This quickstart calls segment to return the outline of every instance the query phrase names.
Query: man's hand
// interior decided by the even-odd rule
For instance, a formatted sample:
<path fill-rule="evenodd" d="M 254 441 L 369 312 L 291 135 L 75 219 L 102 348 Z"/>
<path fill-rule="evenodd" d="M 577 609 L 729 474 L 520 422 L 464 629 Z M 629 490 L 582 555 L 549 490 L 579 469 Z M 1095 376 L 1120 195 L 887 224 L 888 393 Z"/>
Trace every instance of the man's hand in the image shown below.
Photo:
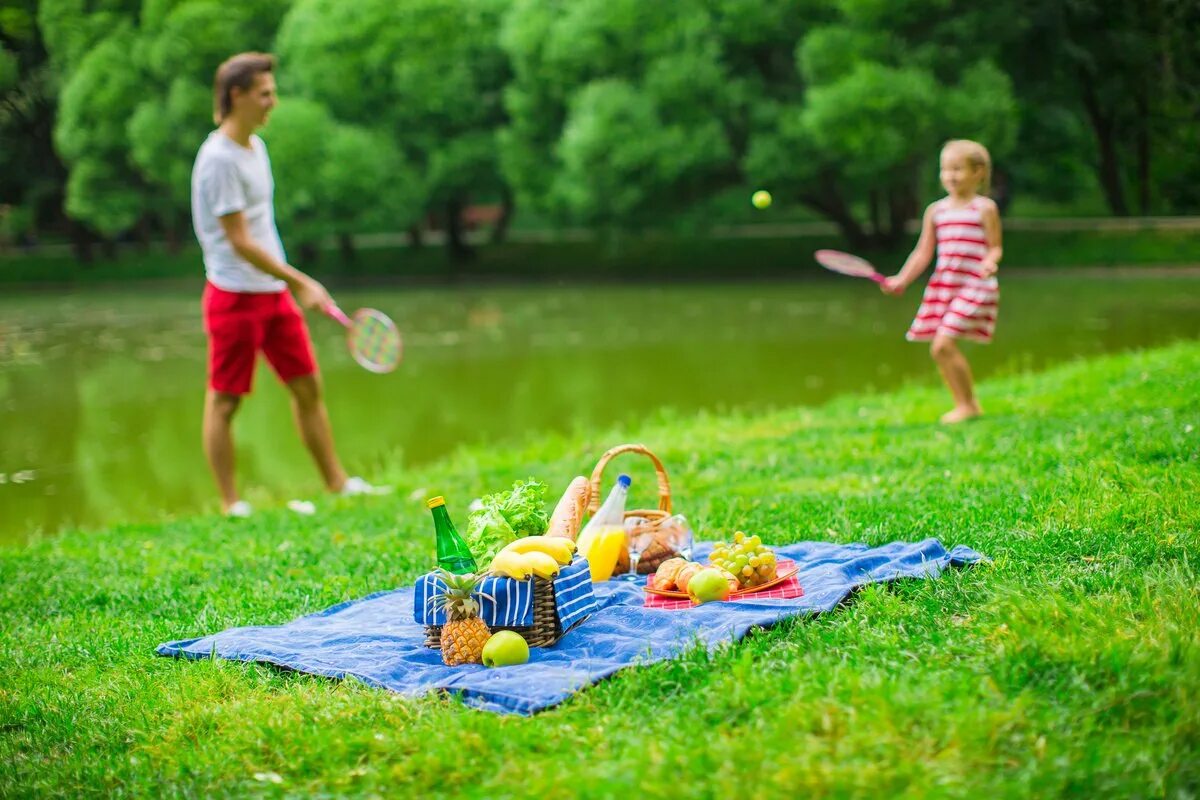
<path fill-rule="evenodd" d="M 310 277 L 304 276 L 303 280 L 295 287 L 295 295 L 298 302 L 305 310 L 322 311 L 328 306 L 333 304 L 333 299 L 321 283 Z"/>

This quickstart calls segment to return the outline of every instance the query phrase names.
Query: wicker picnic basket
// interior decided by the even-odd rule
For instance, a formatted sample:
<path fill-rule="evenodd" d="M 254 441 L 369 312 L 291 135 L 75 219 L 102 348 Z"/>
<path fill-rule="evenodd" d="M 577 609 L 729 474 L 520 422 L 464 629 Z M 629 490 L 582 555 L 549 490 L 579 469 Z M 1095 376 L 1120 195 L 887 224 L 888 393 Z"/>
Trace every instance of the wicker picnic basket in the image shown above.
<path fill-rule="evenodd" d="M 638 563 L 638 574 L 654 573 L 663 561 L 679 555 L 672 541 L 675 533 L 672 521 L 672 499 L 669 479 L 662 461 L 643 444 L 624 444 L 610 449 L 600 458 L 590 478 L 587 508 L 590 516 L 599 510 L 602 498 L 602 482 L 605 469 L 614 458 L 625 453 L 634 453 L 648 457 L 655 467 L 659 496 L 658 509 L 627 510 L 625 514 L 627 535 L 631 537 L 648 532 L 653 534 L 654 540 L 642 553 Z M 627 547 L 619 555 L 614 574 L 623 574 L 629 571 L 629 556 Z M 633 525 L 628 521 L 641 520 Z"/>
<path fill-rule="evenodd" d="M 533 611 L 533 626 L 489 626 L 491 631 L 510 630 L 522 636 L 530 647 L 542 647 L 554 645 L 564 634 L 557 609 L 554 581 L 534 576 Z M 428 624 L 425 628 L 425 646 L 440 650 L 441 626 Z"/>
<path fill-rule="evenodd" d="M 650 531 L 656 537 L 642 554 L 638 566 L 638 573 L 646 574 L 656 571 L 661 562 L 678 554 L 672 543 L 675 530 L 670 526 L 672 502 L 668 476 L 660 459 L 642 444 L 626 444 L 612 448 L 601 457 L 591 475 L 586 506 L 589 515 L 593 515 L 598 511 L 601 501 L 602 481 L 605 468 L 615 457 L 627 453 L 634 453 L 646 456 L 653 462 L 656 472 L 659 495 L 659 508 L 646 510 L 626 510 L 625 515 L 627 533 L 631 536 Z M 531 647 L 552 646 L 565 634 L 557 609 L 556 595 L 553 581 L 534 576 L 533 626 L 490 626 L 492 631 L 511 630 L 521 635 Z M 441 626 L 425 625 L 425 646 L 440 649 Z M 629 570 L 629 556 L 626 548 L 618 558 L 615 574 L 623 574 Z M 641 519 L 639 523 L 630 525 L 628 520 Z M 572 539 L 578 530 L 572 530 Z"/>

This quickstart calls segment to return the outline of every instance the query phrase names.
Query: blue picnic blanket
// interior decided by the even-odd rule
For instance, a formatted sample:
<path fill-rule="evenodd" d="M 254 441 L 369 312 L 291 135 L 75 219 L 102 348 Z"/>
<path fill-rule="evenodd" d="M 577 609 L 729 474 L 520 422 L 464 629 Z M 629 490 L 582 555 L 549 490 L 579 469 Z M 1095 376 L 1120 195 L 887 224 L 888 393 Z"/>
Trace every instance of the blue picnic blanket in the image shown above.
<path fill-rule="evenodd" d="M 476 595 L 479 603 L 479 616 L 490 626 L 529 627 L 534 624 L 534 583 L 533 579 L 519 580 L 498 576 L 483 578 Z M 562 568 L 554 579 L 555 599 L 559 621 L 563 630 L 567 630 L 596 610 L 597 606 L 593 590 L 588 562 L 583 559 L 578 559 Z M 413 618 L 420 625 L 445 625 L 446 610 L 435 607 L 431 600 L 445 590 L 446 585 L 434 572 L 418 577 L 414 587 Z"/>
<path fill-rule="evenodd" d="M 710 650 L 725 642 L 742 638 L 754 626 L 769 626 L 788 617 L 830 611 L 859 586 L 905 578 L 937 578 L 945 568 L 986 560 L 980 553 L 961 545 L 948 551 L 936 538 L 913 543 L 895 542 L 878 547 L 807 542 L 774 548 L 779 556 L 796 560 L 804 596 L 793 599 L 744 599 L 734 603 L 710 603 L 682 610 L 647 609 L 640 584 L 614 580 L 594 586 L 598 609 L 551 648 L 533 648 L 528 664 L 497 669 L 474 665 L 451 668 L 443 665 L 440 652 L 423 646 L 423 628 L 414 621 L 412 586 L 377 593 L 277 626 L 240 627 L 209 636 L 161 644 L 156 651 L 159 655 L 198 659 L 214 656 L 232 660 L 264 662 L 308 673 L 339 679 L 349 677 L 411 697 L 440 689 L 459 694 L 465 704 L 492 712 L 528 715 L 563 702 L 575 692 L 635 663 L 645 664 L 673 657 L 698 643 Z M 704 559 L 712 545 L 697 545 L 695 557 Z"/>

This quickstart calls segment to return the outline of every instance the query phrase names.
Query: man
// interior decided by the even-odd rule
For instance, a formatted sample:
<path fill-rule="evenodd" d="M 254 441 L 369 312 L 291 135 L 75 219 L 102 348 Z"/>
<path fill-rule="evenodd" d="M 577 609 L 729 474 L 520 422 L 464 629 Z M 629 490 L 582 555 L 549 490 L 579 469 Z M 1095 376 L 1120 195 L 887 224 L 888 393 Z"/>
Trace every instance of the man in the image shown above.
<path fill-rule="evenodd" d="M 243 397 L 250 392 L 257 354 L 260 350 L 291 394 L 294 415 L 302 438 L 330 491 L 346 494 L 370 493 L 374 488 L 360 478 L 347 476 L 337 457 L 311 342 L 300 307 L 319 311 L 333 302 L 321 283 L 288 264 L 274 218 L 272 173 L 264 142 L 253 132 L 264 124 L 277 103 L 273 56 L 260 53 L 241 53 L 220 64 L 214 82 L 214 117 L 218 126 L 201 146 L 193 167 L 191 190 L 193 225 L 202 249 L 207 279 L 202 303 L 205 328 L 209 341 L 208 387 L 203 422 L 204 448 L 220 492 L 225 514 L 247 517 L 252 508 L 237 496 L 231 423 Z"/>

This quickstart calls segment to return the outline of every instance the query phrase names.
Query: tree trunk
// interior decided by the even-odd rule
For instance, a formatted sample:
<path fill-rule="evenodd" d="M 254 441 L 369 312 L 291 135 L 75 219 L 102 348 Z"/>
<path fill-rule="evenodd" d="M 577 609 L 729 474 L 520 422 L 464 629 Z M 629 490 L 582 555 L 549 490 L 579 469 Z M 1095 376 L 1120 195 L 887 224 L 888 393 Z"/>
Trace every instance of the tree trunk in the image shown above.
<path fill-rule="evenodd" d="M 304 271 L 311 269 L 311 265 L 316 263 L 319 258 L 319 249 L 314 242 L 308 241 L 300 244 L 299 251 Z"/>
<path fill-rule="evenodd" d="M 880 210 L 879 193 L 877 189 L 872 189 L 869 194 L 869 203 L 872 231 L 874 235 L 878 235 L 881 231 L 881 221 Z"/>
<path fill-rule="evenodd" d="M 349 265 L 355 263 L 357 258 L 357 254 L 354 246 L 352 234 L 342 232 L 338 236 L 339 248 L 343 265 Z"/>
<path fill-rule="evenodd" d="M 1096 138 L 1099 153 L 1098 176 L 1107 202 L 1113 214 L 1117 216 L 1128 216 L 1129 212 L 1126 203 L 1121 179 L 1114 122 L 1101 108 L 1088 76 L 1084 75 L 1081 79 L 1083 85 L 1082 100 Z"/>
<path fill-rule="evenodd" d="M 86 265 L 91 265 L 94 260 L 93 238 L 90 231 L 82 224 L 68 217 L 67 222 L 76 259 Z"/>
<path fill-rule="evenodd" d="M 457 263 L 468 261 L 474 258 L 475 252 L 466 241 L 465 237 L 466 233 L 463 226 L 462 214 L 465 204 L 462 198 L 454 195 L 446 204 L 446 242 L 451 260 Z"/>
<path fill-rule="evenodd" d="M 1149 215 L 1151 198 L 1150 171 L 1150 124 L 1151 126 L 1149 103 L 1146 93 L 1142 92 L 1136 99 L 1139 119 L 1137 137 L 1137 172 L 1139 199 L 1139 211 L 1144 216 Z"/>
<path fill-rule="evenodd" d="M 177 214 L 172 214 L 166 222 L 164 228 L 164 236 L 167 252 L 171 255 L 178 255 L 182 249 L 182 238 L 180 234 L 183 224 L 181 215 Z"/>
<path fill-rule="evenodd" d="M 502 188 L 501 213 L 492 230 L 490 239 L 492 244 L 500 244 L 504 242 L 514 209 L 515 202 L 511 188 L 506 185 Z"/>
<path fill-rule="evenodd" d="M 825 216 L 836 224 L 850 247 L 854 249 L 860 249 L 868 242 L 869 238 L 843 199 L 838 193 L 834 182 L 827 176 L 823 182 L 827 189 L 822 195 L 804 195 L 800 197 L 801 202 Z"/>
<path fill-rule="evenodd" d="M 420 220 L 410 226 L 407 230 L 410 247 L 417 249 L 423 247 L 423 235 Z"/>
<path fill-rule="evenodd" d="M 887 232 L 877 237 L 877 241 L 882 244 L 891 245 L 903 240 L 907 235 L 905 228 L 906 223 L 917 216 L 917 200 L 914 186 L 910 183 L 890 186 L 888 192 L 889 216 Z"/>
<path fill-rule="evenodd" d="M 152 238 L 152 231 L 149 216 L 143 215 L 139 220 L 135 228 L 138 250 L 142 253 L 148 253 L 150 249 Z"/>

